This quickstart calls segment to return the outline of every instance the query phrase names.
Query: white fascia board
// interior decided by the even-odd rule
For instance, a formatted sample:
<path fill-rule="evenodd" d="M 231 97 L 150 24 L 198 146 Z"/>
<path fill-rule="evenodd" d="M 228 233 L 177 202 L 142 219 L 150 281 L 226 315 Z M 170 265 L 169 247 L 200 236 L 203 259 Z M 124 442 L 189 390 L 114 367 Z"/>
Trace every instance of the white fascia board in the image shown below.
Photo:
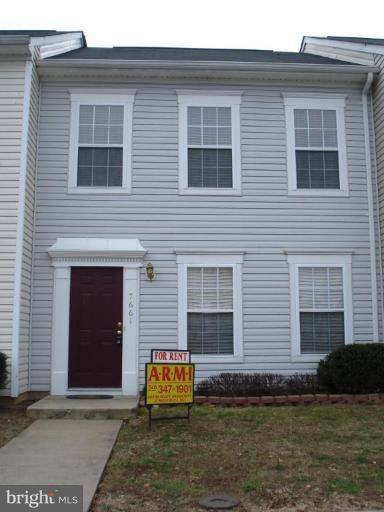
<path fill-rule="evenodd" d="M 331 47 L 335 47 L 368 53 L 384 54 L 384 45 L 376 45 L 353 42 L 349 42 L 329 39 L 318 38 L 312 37 L 304 37 L 302 45 L 300 51 L 303 52 L 306 44 L 313 44 Z"/>

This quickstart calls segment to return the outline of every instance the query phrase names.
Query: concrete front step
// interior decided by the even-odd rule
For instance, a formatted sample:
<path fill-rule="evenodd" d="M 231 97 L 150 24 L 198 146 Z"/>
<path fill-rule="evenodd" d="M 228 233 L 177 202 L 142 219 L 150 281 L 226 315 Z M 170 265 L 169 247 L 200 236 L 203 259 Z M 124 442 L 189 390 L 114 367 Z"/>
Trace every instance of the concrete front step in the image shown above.
<path fill-rule="evenodd" d="M 126 419 L 132 417 L 137 413 L 139 398 L 131 396 L 114 396 L 113 398 L 99 399 L 89 399 L 85 398 L 77 399 L 70 399 L 65 396 L 56 396 L 50 395 L 30 405 L 27 409 L 27 416 L 37 419 L 55 418 L 58 419 Z"/>

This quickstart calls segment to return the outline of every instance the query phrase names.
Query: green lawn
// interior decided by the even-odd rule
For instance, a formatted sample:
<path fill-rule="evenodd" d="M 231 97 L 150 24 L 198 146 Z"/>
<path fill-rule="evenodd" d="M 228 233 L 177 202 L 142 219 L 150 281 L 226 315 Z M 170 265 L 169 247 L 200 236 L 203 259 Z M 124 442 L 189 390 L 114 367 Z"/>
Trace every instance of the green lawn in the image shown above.
<path fill-rule="evenodd" d="M 141 411 L 140 417 L 123 426 L 93 505 L 93 512 L 119 511 L 150 512 L 185 512 L 202 510 L 195 504 L 199 498 L 212 493 L 234 494 L 241 499 L 242 504 L 236 511 L 296 510 L 301 511 L 324 511 L 377 509 L 384 508 L 384 407 L 377 405 L 329 405 L 323 406 L 240 408 L 218 408 L 202 406 L 193 408 L 191 423 L 181 421 L 155 422 L 152 431 L 148 432 L 146 411 Z M 157 414 L 165 412 L 158 408 Z"/>

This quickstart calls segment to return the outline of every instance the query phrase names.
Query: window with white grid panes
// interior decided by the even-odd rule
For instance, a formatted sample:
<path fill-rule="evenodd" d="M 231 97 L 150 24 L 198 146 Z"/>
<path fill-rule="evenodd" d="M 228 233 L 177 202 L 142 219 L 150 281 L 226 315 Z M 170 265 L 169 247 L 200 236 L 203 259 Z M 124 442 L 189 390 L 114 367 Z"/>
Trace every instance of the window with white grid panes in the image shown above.
<path fill-rule="evenodd" d="M 340 189 L 337 128 L 336 111 L 332 110 L 310 109 L 294 109 L 295 146 L 297 185 L 297 189 Z"/>
<path fill-rule="evenodd" d="M 298 266 L 299 282 L 300 349 L 301 353 L 326 354 L 345 344 L 345 337 L 343 268 L 339 266 Z"/>
<path fill-rule="evenodd" d="M 287 146 L 288 186 L 289 193 L 320 195 L 348 195 L 347 167 L 344 112 L 345 98 L 297 98 L 288 96 L 284 96 L 286 114 Z"/>
<path fill-rule="evenodd" d="M 80 105 L 79 114 L 78 162 L 77 169 L 77 187 L 122 187 L 123 165 L 124 108 L 120 105 Z"/>
<path fill-rule="evenodd" d="M 192 354 L 207 355 L 233 354 L 234 321 L 233 314 L 233 267 L 187 267 L 187 346 Z"/>
<path fill-rule="evenodd" d="M 188 187 L 228 188 L 232 188 L 233 184 L 232 173 L 232 144 L 231 111 L 230 107 L 208 107 L 189 106 L 187 111 L 188 125 Z"/>

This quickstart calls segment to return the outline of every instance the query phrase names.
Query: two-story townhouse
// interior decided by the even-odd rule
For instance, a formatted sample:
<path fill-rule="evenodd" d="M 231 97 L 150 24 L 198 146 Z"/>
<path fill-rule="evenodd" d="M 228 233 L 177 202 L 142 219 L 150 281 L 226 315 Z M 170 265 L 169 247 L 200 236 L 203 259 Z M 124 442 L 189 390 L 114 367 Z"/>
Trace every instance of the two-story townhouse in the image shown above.
<path fill-rule="evenodd" d="M 374 65 L 357 64 L 309 54 L 263 51 L 154 48 L 82 48 L 37 62 L 41 82 L 32 299 L 30 378 L 29 389 L 63 395 L 72 392 L 102 391 L 136 395 L 143 382 L 144 367 L 152 348 L 190 348 L 199 378 L 223 371 L 269 371 L 287 373 L 315 370 L 318 359 L 344 343 L 378 341 L 383 326 L 379 317 L 376 261 L 378 236 L 375 230 L 375 177 L 370 112 L 367 104 Z"/>
<path fill-rule="evenodd" d="M 33 231 L 38 112 L 39 106 L 39 79 L 36 65 L 37 61 L 62 52 L 73 50 L 85 44 L 84 35 L 80 32 L 68 32 L 15 30 L 17 31 L 0 31 L 0 282 L 0 351 L 8 355 L 9 371 L 8 388 L 0 393 L 16 397 L 29 389 L 29 354 Z"/>
<path fill-rule="evenodd" d="M 369 99 L 368 107 L 373 112 L 374 130 L 374 153 L 375 164 L 377 168 L 377 189 L 376 189 L 378 209 L 379 214 L 376 220 L 379 226 L 381 244 L 379 248 L 381 255 L 379 259 L 379 263 L 382 269 L 383 265 L 384 245 L 383 246 L 384 227 L 384 39 L 374 38 L 350 37 L 341 37 L 337 36 L 319 37 L 305 36 L 303 38 L 300 51 L 313 54 L 320 55 L 354 63 L 372 66 L 377 66 L 378 72 L 373 79 L 372 88 L 372 93 Z M 381 280 L 380 285 L 381 292 L 383 288 L 383 284 Z"/>

